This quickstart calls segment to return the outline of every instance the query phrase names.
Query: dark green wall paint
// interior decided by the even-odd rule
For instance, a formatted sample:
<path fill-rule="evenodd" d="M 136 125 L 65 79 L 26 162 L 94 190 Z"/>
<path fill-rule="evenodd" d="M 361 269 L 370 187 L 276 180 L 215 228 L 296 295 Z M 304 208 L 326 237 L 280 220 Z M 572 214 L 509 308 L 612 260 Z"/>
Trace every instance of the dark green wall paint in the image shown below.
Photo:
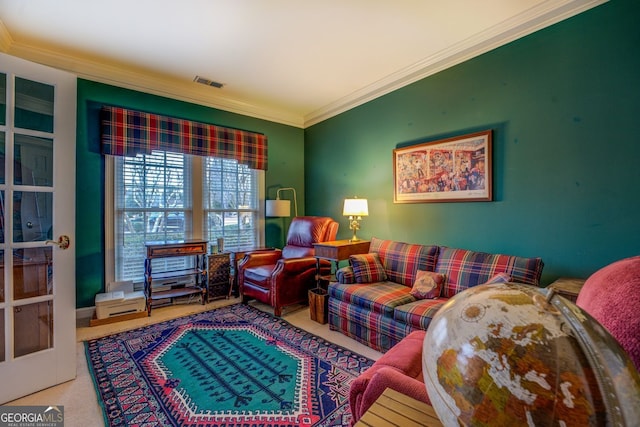
<path fill-rule="evenodd" d="M 299 212 L 304 214 L 304 156 L 303 131 L 297 128 L 179 101 L 80 79 L 78 83 L 77 142 L 77 229 L 76 253 L 77 307 L 88 307 L 94 305 L 95 294 L 104 291 L 104 159 L 100 154 L 99 141 L 99 109 L 103 104 L 114 105 L 188 119 L 264 133 L 268 136 L 269 168 L 265 176 L 267 198 L 275 198 L 276 189 L 280 187 L 297 187 Z M 267 222 L 266 245 L 281 246 L 283 221 L 270 218 Z"/>
<path fill-rule="evenodd" d="M 341 216 L 342 199 L 355 195 L 369 199 L 369 216 L 362 221 L 359 236 L 386 238 L 526 256 L 541 256 L 545 263 L 542 282 L 547 283 L 560 276 L 587 277 L 597 269 L 617 259 L 640 254 L 640 26 L 636 23 L 640 12 L 640 3 L 630 0 L 615 0 L 408 86 L 311 127 L 305 130 L 307 212 L 340 218 L 339 238 L 349 238 L 348 222 Z M 494 202 L 393 204 L 392 150 L 397 147 L 485 129 L 494 129 Z"/>

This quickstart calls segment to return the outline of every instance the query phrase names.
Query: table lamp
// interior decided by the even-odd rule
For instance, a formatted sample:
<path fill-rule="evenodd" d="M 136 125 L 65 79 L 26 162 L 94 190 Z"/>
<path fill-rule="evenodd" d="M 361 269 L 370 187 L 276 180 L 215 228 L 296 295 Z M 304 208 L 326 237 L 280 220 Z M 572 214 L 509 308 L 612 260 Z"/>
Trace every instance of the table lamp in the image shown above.
<path fill-rule="evenodd" d="M 349 217 L 349 221 L 350 223 L 349 228 L 353 231 L 353 235 L 350 240 L 353 242 L 360 240 L 356 235 L 356 231 L 360 229 L 359 221 L 361 221 L 363 216 L 368 216 L 368 206 L 367 199 L 359 199 L 356 197 L 344 200 L 343 215 Z"/>

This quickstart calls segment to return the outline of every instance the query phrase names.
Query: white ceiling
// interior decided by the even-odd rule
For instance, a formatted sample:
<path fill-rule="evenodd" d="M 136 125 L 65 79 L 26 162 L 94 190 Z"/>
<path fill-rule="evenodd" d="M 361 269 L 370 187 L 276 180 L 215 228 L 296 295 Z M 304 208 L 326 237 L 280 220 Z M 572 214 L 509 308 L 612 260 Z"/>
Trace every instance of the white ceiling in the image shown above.
<path fill-rule="evenodd" d="M 600 4 L 608 0 L 225 0 L 0 0 L 0 51 L 70 71 L 84 78 L 170 97 L 300 127 L 307 127 L 403 86 Z M 192 82 L 196 75 L 225 84 L 221 90 Z"/>

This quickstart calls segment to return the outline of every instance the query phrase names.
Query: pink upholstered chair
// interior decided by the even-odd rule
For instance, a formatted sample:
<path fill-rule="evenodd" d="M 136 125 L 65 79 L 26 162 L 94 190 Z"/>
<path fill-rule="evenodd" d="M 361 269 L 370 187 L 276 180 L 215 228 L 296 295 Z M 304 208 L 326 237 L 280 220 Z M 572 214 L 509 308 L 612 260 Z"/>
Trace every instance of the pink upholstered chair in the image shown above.
<path fill-rule="evenodd" d="M 238 283 L 243 302 L 248 302 L 251 298 L 273 306 L 275 316 L 281 316 L 282 307 L 308 301 L 308 290 L 315 286 L 316 266 L 315 252 L 313 244 L 322 242 L 335 240 L 339 224 L 329 217 L 305 216 L 293 218 L 288 231 L 286 245 L 283 249 L 265 250 L 247 253 L 238 265 Z M 321 260 L 321 273 L 327 274 L 331 267 L 329 261 Z"/>
<path fill-rule="evenodd" d="M 587 279 L 577 298 L 576 304 L 601 323 L 618 342 L 635 364 L 636 368 L 640 373 L 640 255 L 618 261 L 608 265 L 597 271 Z"/>

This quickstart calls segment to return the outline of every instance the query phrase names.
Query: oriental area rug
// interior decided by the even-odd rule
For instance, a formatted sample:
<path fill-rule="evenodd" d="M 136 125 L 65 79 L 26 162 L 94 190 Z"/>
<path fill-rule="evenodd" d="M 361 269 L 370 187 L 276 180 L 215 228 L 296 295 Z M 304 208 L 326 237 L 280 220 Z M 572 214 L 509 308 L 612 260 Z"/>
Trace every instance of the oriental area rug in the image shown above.
<path fill-rule="evenodd" d="M 237 304 L 85 342 L 85 348 L 89 367 L 104 414 L 106 426 L 229 426 L 349 426 L 351 418 L 348 402 L 349 387 L 353 379 L 373 364 L 371 360 L 298 328 L 281 319 L 247 305 Z"/>

